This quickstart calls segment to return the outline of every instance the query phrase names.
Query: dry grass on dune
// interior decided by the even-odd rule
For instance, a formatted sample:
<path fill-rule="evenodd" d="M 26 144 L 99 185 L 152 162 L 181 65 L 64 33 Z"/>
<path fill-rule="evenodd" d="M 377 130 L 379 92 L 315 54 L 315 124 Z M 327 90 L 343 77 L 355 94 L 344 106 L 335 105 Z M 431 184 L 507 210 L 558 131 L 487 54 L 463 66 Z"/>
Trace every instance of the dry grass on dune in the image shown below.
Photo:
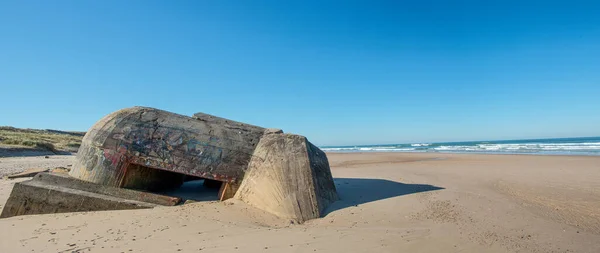
<path fill-rule="evenodd" d="M 47 150 L 54 152 L 61 151 L 76 152 L 81 144 L 81 141 L 85 133 L 83 132 L 70 132 L 54 130 L 22 129 L 12 127 L 2 126 L 0 129 L 0 145 L 18 148 L 29 148 Z"/>

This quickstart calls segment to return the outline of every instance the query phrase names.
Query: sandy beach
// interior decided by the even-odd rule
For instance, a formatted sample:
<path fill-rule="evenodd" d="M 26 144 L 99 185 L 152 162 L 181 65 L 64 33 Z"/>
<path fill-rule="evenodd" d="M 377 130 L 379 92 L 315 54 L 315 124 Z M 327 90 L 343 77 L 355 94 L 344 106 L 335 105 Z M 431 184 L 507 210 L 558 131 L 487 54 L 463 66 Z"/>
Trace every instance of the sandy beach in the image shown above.
<path fill-rule="evenodd" d="M 215 202 L 199 202 L 180 206 L 138 210 L 20 216 L 0 220 L 0 252 L 199 252 L 326 252 L 600 252 L 600 157 L 568 156 L 426 154 L 410 153 L 329 153 L 328 157 L 341 200 L 330 206 L 325 217 L 300 224 L 293 224 L 235 201 Z M 73 156 L 0 158 L 0 174 L 19 167 L 67 166 L 72 161 Z M 0 205 L 4 205 L 14 183 L 25 179 L 9 180 L 0 180 Z"/>

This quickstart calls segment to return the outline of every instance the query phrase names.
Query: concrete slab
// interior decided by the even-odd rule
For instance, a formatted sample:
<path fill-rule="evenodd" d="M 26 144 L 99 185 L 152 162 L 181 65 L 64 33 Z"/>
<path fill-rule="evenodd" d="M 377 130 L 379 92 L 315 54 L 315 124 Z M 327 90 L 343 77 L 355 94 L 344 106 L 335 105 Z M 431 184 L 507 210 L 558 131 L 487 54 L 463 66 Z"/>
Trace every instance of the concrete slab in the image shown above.
<path fill-rule="evenodd" d="M 181 202 L 181 198 L 134 190 L 100 185 L 77 179 L 64 174 L 52 173 L 41 173 L 33 179 L 45 182 L 52 185 L 57 185 L 73 189 L 81 190 L 115 197 L 132 200 L 150 203 L 155 205 L 172 206 L 179 204 Z"/>
<path fill-rule="evenodd" d="M 4 208 L 0 218 L 4 218 L 21 215 L 73 212 L 107 210 L 117 210 L 151 208 L 156 205 L 138 201 L 128 200 L 120 198 L 63 187 L 32 180 L 15 184 L 12 192 Z"/>
<path fill-rule="evenodd" d="M 170 206 L 178 204 L 181 200 L 180 198 L 105 186 L 95 184 L 75 179 L 64 174 L 40 173 L 31 180 L 16 183 L 6 204 L 0 217 L 3 218 L 22 215 L 88 211 L 117 210 L 149 208 L 159 205 L 166 205 Z"/>

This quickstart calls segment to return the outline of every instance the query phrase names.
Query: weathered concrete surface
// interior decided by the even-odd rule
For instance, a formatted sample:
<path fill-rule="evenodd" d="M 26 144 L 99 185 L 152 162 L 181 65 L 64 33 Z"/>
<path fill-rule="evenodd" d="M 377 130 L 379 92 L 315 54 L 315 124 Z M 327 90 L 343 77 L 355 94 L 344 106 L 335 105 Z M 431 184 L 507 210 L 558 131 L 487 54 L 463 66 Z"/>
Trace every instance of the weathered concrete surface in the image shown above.
<path fill-rule="evenodd" d="M 123 186 L 123 180 L 130 165 L 137 165 L 226 182 L 231 182 L 242 178 L 253 152 L 265 129 L 260 127 L 254 126 L 200 113 L 195 114 L 194 118 L 151 108 L 135 107 L 117 111 L 103 118 L 90 129 L 84 137 L 74 165 L 70 173 L 71 176 L 94 183 L 113 186 Z"/>
<path fill-rule="evenodd" d="M 42 173 L 33 178 L 33 180 L 42 181 L 47 184 L 79 190 L 126 199 L 131 200 L 166 206 L 173 206 L 178 204 L 181 202 L 181 198 L 168 196 L 146 192 L 100 185 L 76 179 L 65 174 L 47 173 Z"/>
<path fill-rule="evenodd" d="M 45 173 L 40 173 L 31 180 L 16 183 L 9 198 L 6 203 L 0 218 L 10 217 L 20 215 L 53 213 L 108 210 L 116 210 L 150 208 L 160 205 L 172 206 L 181 202 L 180 198 L 171 197 L 126 189 L 112 187 L 95 184 L 75 179 L 65 174 Z"/>
<path fill-rule="evenodd" d="M 219 200 L 223 201 L 234 197 L 239 188 L 240 184 L 237 182 L 230 182 L 226 183 L 222 183 L 218 194 Z"/>
<path fill-rule="evenodd" d="M 267 134 L 262 137 L 255 151 L 247 172 L 234 198 L 284 218 L 292 219 L 300 222 L 320 217 L 327 206 L 338 199 L 336 190 L 325 153 L 307 141 L 305 137 L 297 135 L 277 133 L 273 134 Z"/>
<path fill-rule="evenodd" d="M 281 217 L 302 221 L 320 217 L 327 206 L 338 198 L 325 153 L 313 145 L 304 136 L 285 134 L 279 129 L 267 129 L 201 113 L 189 117 L 156 109 L 143 107 L 133 107 L 120 110 L 105 117 L 95 124 L 86 134 L 69 175 L 80 180 L 72 186 L 65 186 L 71 177 L 57 177 L 50 181 L 41 173 L 35 180 L 21 183 L 11 195 L 12 203 L 9 212 L 13 215 L 44 212 L 75 211 L 103 208 L 110 210 L 117 208 L 134 208 L 131 202 L 120 201 L 111 208 L 109 204 L 116 197 L 128 198 L 136 201 L 151 202 L 141 197 L 140 192 L 120 192 L 114 189 L 124 188 L 148 191 L 160 191 L 179 187 L 184 181 L 204 177 L 206 186 L 221 187 L 218 194 L 220 201 L 234 197 Z M 41 193 L 45 188 L 57 193 L 56 197 Z M 74 207 L 75 200 L 86 203 L 86 207 Z M 168 203 L 177 204 L 179 200 L 170 199 Z M 36 193 L 40 196 L 28 196 Z"/>
<path fill-rule="evenodd" d="M 35 179 L 15 184 L 10 196 L 0 216 L 0 218 L 5 218 L 20 215 L 73 212 L 107 210 L 117 210 L 132 209 L 151 208 L 155 206 L 154 204 L 120 198 L 76 189 L 69 188 L 59 185 L 51 184 L 45 181 Z"/>

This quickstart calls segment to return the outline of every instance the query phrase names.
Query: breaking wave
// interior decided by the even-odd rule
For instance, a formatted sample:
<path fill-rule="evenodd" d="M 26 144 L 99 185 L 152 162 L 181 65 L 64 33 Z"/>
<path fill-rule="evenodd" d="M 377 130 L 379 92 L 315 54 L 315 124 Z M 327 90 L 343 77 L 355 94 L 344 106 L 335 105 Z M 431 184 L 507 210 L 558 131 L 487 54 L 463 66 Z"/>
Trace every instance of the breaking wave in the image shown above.
<path fill-rule="evenodd" d="M 321 147 L 324 151 L 333 152 L 440 152 L 473 153 L 495 153 L 518 154 L 562 154 L 585 155 L 600 155 L 600 137 L 591 137 L 587 138 L 573 138 L 551 139 L 525 140 L 503 141 L 467 142 L 426 143 L 399 144 L 389 145 L 338 146 Z"/>

